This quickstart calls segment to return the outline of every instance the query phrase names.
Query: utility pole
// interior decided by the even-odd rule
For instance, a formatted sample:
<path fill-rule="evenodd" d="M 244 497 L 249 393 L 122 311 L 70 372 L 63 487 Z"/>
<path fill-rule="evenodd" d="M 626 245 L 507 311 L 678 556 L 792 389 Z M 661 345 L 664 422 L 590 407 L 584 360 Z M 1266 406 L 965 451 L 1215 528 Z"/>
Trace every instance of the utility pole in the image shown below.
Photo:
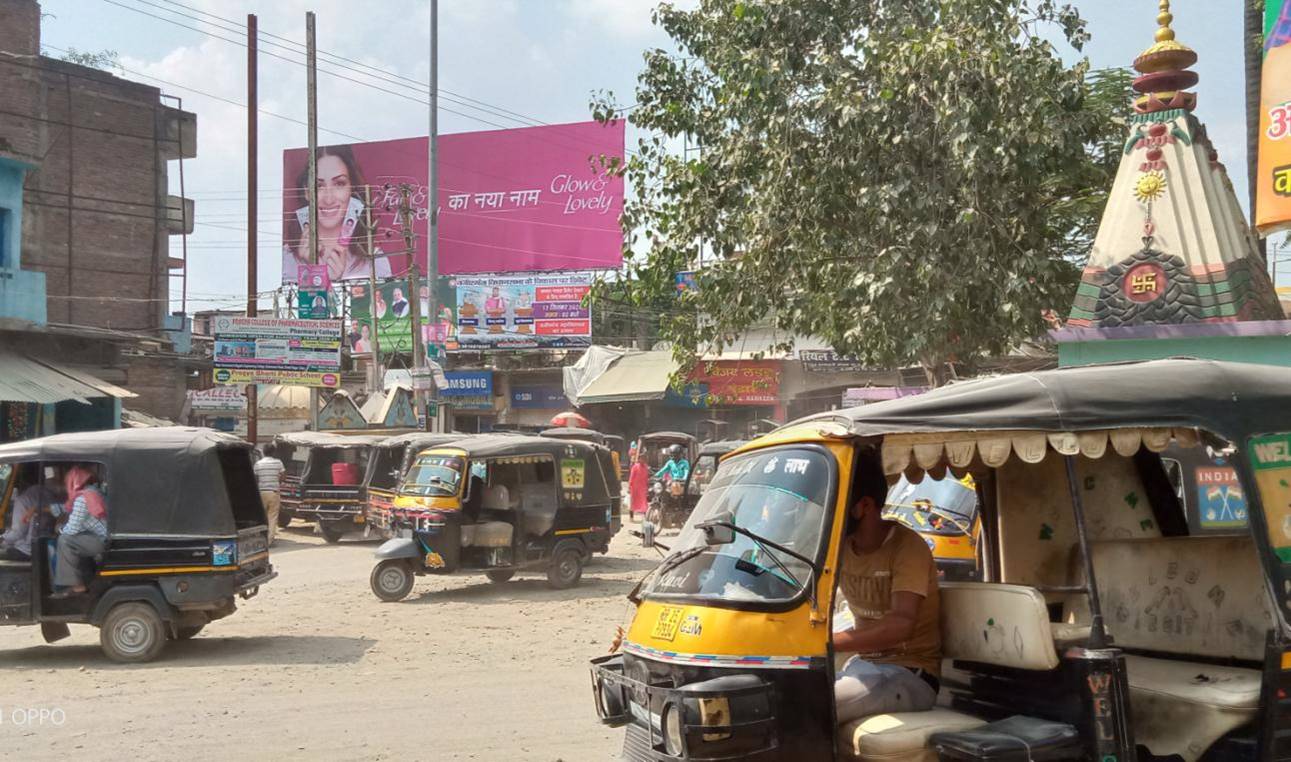
<path fill-rule="evenodd" d="M 429 290 L 428 308 L 433 340 L 438 341 L 438 326 L 440 310 L 438 295 L 439 272 L 438 251 L 438 176 L 437 157 L 438 129 L 437 122 L 438 100 L 438 0 L 431 0 L 429 25 L 429 114 L 427 206 L 428 254 L 427 278 Z M 433 399 L 439 395 L 432 379 L 429 396 Z M 439 429 L 438 425 L 429 427 L 431 431 Z"/>
<path fill-rule="evenodd" d="M 364 185 L 364 199 L 365 213 L 364 222 L 366 230 L 366 248 L 369 259 L 372 263 L 369 274 L 369 307 L 373 372 L 370 392 L 381 392 L 383 386 L 382 379 L 378 316 L 375 307 L 377 290 L 376 267 L 376 253 L 374 243 L 374 222 L 370 185 Z"/>
<path fill-rule="evenodd" d="M 318 253 L 317 142 L 317 110 L 315 16 L 312 11 L 306 13 L 307 83 L 308 178 L 309 226 L 309 258 L 312 265 L 317 263 Z M 319 428 L 319 393 L 317 387 L 310 387 L 311 427 L 316 432 Z"/>
<path fill-rule="evenodd" d="M 407 183 L 400 186 L 400 205 L 399 210 L 406 251 L 410 254 L 411 263 L 407 277 L 408 296 L 411 322 L 412 346 L 413 359 L 414 397 L 417 409 L 423 421 L 422 428 L 426 431 L 433 431 L 426 404 L 426 391 L 416 388 L 422 382 L 418 380 L 422 375 L 418 372 L 427 370 L 427 357 L 421 333 L 420 299 L 419 292 L 419 269 L 415 259 L 416 237 L 414 227 L 414 214 L 412 210 L 412 188 Z M 432 377 L 431 383 L 432 389 L 434 385 Z"/>
<path fill-rule="evenodd" d="M 1255 227 L 1260 121 L 1263 58 L 1264 0 L 1242 0 L 1244 17 L 1243 49 L 1245 76 L 1245 98 L 1249 218 L 1252 232 Z M 1268 264 L 1267 240 L 1256 235 L 1257 246 L 1267 268 Z"/>
<path fill-rule="evenodd" d="M 258 261 L 257 239 L 258 233 L 258 108 L 258 72 L 257 17 L 253 14 L 248 14 L 247 19 L 247 233 L 248 240 L 247 255 L 247 316 L 254 318 L 258 313 L 258 283 L 257 279 Z M 252 382 L 245 389 L 247 409 L 247 440 L 254 446 L 258 437 L 258 385 Z"/>

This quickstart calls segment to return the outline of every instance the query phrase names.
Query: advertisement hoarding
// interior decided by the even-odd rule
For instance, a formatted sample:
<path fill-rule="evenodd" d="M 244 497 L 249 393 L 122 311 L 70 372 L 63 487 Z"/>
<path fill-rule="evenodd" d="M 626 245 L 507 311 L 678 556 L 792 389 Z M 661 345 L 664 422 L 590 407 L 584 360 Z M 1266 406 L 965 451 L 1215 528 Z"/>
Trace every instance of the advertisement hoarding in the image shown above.
<path fill-rule="evenodd" d="M 316 386 L 332 388 L 338 387 L 341 358 L 342 324 L 340 320 L 311 320 L 260 318 L 220 315 L 213 320 L 215 381 L 220 384 L 278 384 Z"/>
<path fill-rule="evenodd" d="M 407 280 L 397 279 L 377 283 L 376 300 L 378 339 L 382 353 L 411 352 L 413 344 L 411 330 L 411 302 Z M 371 312 L 373 300 L 368 283 L 350 284 L 350 321 L 347 343 L 353 354 L 366 354 L 372 352 L 371 329 Z M 429 344 L 438 337 L 441 344 L 447 336 L 450 349 L 456 348 L 452 343 L 454 293 L 449 279 L 441 279 L 438 294 L 441 309 L 439 322 L 433 326 L 426 318 L 429 311 L 430 286 L 424 282 L 420 285 L 419 294 L 423 341 Z"/>
<path fill-rule="evenodd" d="M 619 219 L 623 204 L 623 179 L 605 171 L 599 157 L 624 157 L 624 124 L 619 120 L 605 125 L 591 122 L 443 135 L 439 139 L 439 270 L 441 274 L 519 272 L 620 267 L 623 238 Z M 417 138 L 319 147 L 319 249 L 316 260 L 326 265 L 332 282 L 368 279 L 374 266 L 379 279 L 403 276 L 410 266 L 398 217 L 402 185 L 409 187 L 417 263 L 426 272 L 426 209 L 427 139 Z M 283 156 L 283 282 L 295 282 L 299 263 L 308 263 L 307 149 L 288 149 Z M 364 184 L 372 188 L 374 255 L 368 254 Z"/>
<path fill-rule="evenodd" d="M 591 288 L 592 274 L 585 272 L 569 273 L 539 273 L 524 275 L 459 276 L 455 280 L 457 315 L 456 346 L 460 351 L 548 348 L 575 348 L 591 346 L 591 326 L 590 309 L 582 303 Z"/>
<path fill-rule="evenodd" d="M 474 371 L 450 371 L 446 373 L 447 387 L 440 392 L 440 398 L 457 410 L 493 410 L 493 378 L 492 371 L 486 370 Z"/>
<path fill-rule="evenodd" d="M 669 404 L 686 407 L 759 406 L 778 405 L 782 367 L 781 361 L 771 360 L 758 361 L 718 361 L 699 364 L 683 389 L 679 392 L 670 389 L 665 398 Z"/>
<path fill-rule="evenodd" d="M 1259 232 L 1264 236 L 1291 227 L 1291 0 L 1265 0 L 1264 56 L 1261 83 L 1260 134 L 1258 155 L 1256 221 Z"/>

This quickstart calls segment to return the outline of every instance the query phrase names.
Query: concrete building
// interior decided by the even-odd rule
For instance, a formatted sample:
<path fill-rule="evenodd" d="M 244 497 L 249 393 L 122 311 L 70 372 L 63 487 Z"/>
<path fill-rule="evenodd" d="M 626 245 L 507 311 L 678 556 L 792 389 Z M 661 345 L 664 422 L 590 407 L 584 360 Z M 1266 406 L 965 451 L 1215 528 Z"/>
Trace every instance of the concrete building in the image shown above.
<path fill-rule="evenodd" d="M 171 420 L 181 411 L 189 373 L 184 319 L 169 316 L 170 274 L 184 262 L 169 258 L 170 236 L 191 230 L 193 206 L 168 193 L 171 162 L 196 155 L 196 116 L 165 104 L 159 89 L 40 54 L 40 5 L 34 0 L 0 0 L 0 213 L 0 349 L 65 366 L 136 393 L 132 408 Z M 120 424 L 119 401 L 114 415 L 66 416 L 69 427 L 94 428 Z M 14 405 L 47 403 L 31 399 L 8 399 Z M 66 430 L 54 420 L 39 431 Z"/>

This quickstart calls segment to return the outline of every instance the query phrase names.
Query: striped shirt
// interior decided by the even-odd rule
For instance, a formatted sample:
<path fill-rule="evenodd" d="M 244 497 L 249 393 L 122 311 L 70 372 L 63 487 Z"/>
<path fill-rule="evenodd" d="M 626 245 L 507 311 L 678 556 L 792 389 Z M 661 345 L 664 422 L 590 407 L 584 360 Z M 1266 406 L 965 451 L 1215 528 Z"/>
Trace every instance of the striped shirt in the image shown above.
<path fill-rule="evenodd" d="M 68 536 L 85 533 L 93 534 L 106 541 L 108 533 L 106 518 L 102 519 L 96 518 L 89 513 L 87 500 L 82 496 L 78 496 L 73 504 L 70 516 L 61 533 Z"/>
<path fill-rule="evenodd" d="M 258 489 L 262 492 L 278 492 L 280 488 L 280 477 L 284 470 L 283 462 L 273 456 L 265 456 L 254 464 L 253 469 L 258 485 Z"/>

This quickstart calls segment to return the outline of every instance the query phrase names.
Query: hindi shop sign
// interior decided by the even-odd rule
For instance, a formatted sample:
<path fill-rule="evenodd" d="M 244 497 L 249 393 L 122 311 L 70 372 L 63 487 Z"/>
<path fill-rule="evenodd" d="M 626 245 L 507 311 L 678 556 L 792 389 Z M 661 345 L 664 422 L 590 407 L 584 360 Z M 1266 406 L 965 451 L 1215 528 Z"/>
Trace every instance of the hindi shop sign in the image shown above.
<path fill-rule="evenodd" d="M 257 318 L 221 315 L 214 320 L 214 380 L 220 384 L 242 385 L 249 384 L 278 384 L 337 388 L 340 382 L 341 344 L 342 323 L 338 320 L 312 320 Z"/>
<path fill-rule="evenodd" d="M 460 276 L 455 279 L 457 308 L 456 344 L 460 351 L 479 351 L 544 348 L 559 349 L 588 347 L 591 343 L 591 311 L 582 302 L 590 290 L 592 274 L 584 272 L 561 273 L 540 273 L 518 276 L 497 275 L 477 276 Z"/>
<path fill-rule="evenodd" d="M 865 369 L 862 364 L 853 358 L 842 356 L 831 350 L 807 350 L 799 350 L 799 357 L 805 370 L 811 372 L 828 373 L 851 372 L 861 372 Z"/>
<path fill-rule="evenodd" d="M 447 387 L 440 392 L 441 398 L 458 410 L 493 410 L 493 382 L 492 371 L 483 371 L 450 371 L 446 373 Z"/>
<path fill-rule="evenodd" d="M 707 407 L 757 405 L 762 406 L 778 404 L 782 369 L 781 362 L 776 360 L 757 361 L 719 361 L 708 363 L 701 362 L 692 375 L 687 388 L 693 394 L 702 392 Z"/>

